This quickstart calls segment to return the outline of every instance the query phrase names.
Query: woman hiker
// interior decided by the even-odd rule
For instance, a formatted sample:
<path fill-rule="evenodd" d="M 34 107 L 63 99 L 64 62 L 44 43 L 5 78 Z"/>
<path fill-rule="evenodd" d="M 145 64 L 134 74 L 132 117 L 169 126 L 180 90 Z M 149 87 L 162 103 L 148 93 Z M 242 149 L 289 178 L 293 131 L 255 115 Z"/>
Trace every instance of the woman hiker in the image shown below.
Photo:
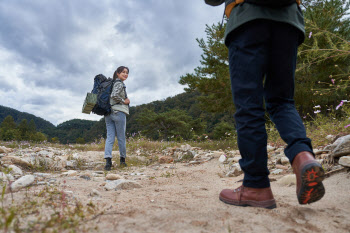
<path fill-rule="evenodd" d="M 110 98 L 110 103 L 112 107 L 112 114 L 105 116 L 105 119 L 107 131 L 107 138 L 105 144 L 105 153 L 104 157 L 106 160 L 105 170 L 107 171 L 111 170 L 112 162 L 112 150 L 115 140 L 115 136 L 117 136 L 118 143 L 120 155 L 120 167 L 126 167 L 127 165 L 125 161 L 126 157 L 126 141 L 125 137 L 126 127 L 126 115 L 129 114 L 129 107 L 130 101 L 127 96 L 126 89 L 124 82 L 128 77 L 129 72 L 129 68 L 124 66 L 120 66 L 114 73 L 113 77 L 114 83 Z"/>
<path fill-rule="evenodd" d="M 294 104 L 294 81 L 298 46 L 303 42 L 305 36 L 303 15 L 299 5 L 301 0 L 204 0 L 207 4 L 215 6 L 225 3 L 225 13 L 228 19 L 225 35 L 225 43 L 229 51 L 229 67 L 233 99 L 236 108 L 235 119 L 238 138 L 238 145 L 242 158 L 239 162 L 244 174 L 243 185 L 235 189 L 223 189 L 218 197 L 225 203 L 238 206 L 250 206 L 268 208 L 276 208 L 276 203 L 270 187 L 269 172 L 267 165 L 267 135 L 265 127 L 265 109 L 276 126 L 281 137 L 287 144 L 284 152 L 291 164 L 297 180 L 296 191 L 299 204 L 308 204 L 319 200 L 326 194 L 322 181 L 324 177 L 324 171 L 321 165 L 315 160 L 311 140 L 307 138 L 305 128 Z"/>

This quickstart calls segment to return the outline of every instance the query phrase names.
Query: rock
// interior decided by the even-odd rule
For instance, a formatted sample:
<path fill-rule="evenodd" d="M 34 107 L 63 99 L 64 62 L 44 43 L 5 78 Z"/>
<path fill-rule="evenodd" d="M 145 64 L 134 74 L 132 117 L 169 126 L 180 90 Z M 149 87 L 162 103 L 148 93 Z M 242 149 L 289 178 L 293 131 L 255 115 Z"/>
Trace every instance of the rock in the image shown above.
<path fill-rule="evenodd" d="M 280 164 L 276 164 L 276 169 L 279 169 L 288 170 L 288 167 Z"/>
<path fill-rule="evenodd" d="M 10 174 L 6 174 L 2 172 L 0 172 L 0 181 L 4 182 L 13 181 L 15 180 L 13 176 Z"/>
<path fill-rule="evenodd" d="M 123 179 L 123 177 L 117 174 L 109 174 L 106 176 L 106 180 L 116 180 Z"/>
<path fill-rule="evenodd" d="M 214 151 L 213 150 L 212 155 L 214 158 L 220 158 L 223 154 L 224 156 L 224 152 L 220 151 Z"/>
<path fill-rule="evenodd" d="M 201 164 L 201 161 L 191 161 L 187 164 L 192 165 Z"/>
<path fill-rule="evenodd" d="M 236 163 L 234 159 L 235 158 L 228 158 L 227 161 L 227 163 Z"/>
<path fill-rule="evenodd" d="M 333 158 L 341 157 L 343 156 L 350 155 L 350 135 L 346 135 L 348 136 L 341 137 L 336 140 L 332 145 L 331 154 L 329 155 Z"/>
<path fill-rule="evenodd" d="M 339 164 L 345 167 L 350 167 L 350 156 L 344 156 L 339 159 Z"/>
<path fill-rule="evenodd" d="M 32 164 L 27 161 L 16 156 L 6 156 L 2 158 L 2 161 L 7 161 L 19 166 L 23 168 L 31 168 L 32 166 Z"/>
<path fill-rule="evenodd" d="M 13 151 L 13 149 L 4 147 L 5 146 L 0 146 L 0 153 L 9 153 Z"/>
<path fill-rule="evenodd" d="M 46 178 L 50 176 L 52 174 L 46 173 L 34 173 L 33 175 L 37 177 L 45 177 Z"/>
<path fill-rule="evenodd" d="M 165 163 L 170 163 L 174 161 L 172 157 L 168 156 L 163 156 L 159 158 L 159 163 L 162 163 L 160 164 Z"/>
<path fill-rule="evenodd" d="M 119 189 L 128 190 L 126 189 L 141 188 L 142 186 L 140 184 L 134 181 L 121 179 L 120 180 L 112 181 L 107 183 L 104 188 L 108 191 L 108 190 Z"/>
<path fill-rule="evenodd" d="M 23 171 L 18 167 L 14 165 L 10 165 L 9 167 L 11 170 L 11 172 L 9 172 L 13 175 L 16 175 L 23 176 Z"/>
<path fill-rule="evenodd" d="M 62 175 L 71 176 L 75 176 L 79 173 L 77 171 L 73 170 L 69 170 L 69 171 L 62 173 Z"/>
<path fill-rule="evenodd" d="M 232 167 L 226 174 L 227 177 L 233 177 L 241 175 L 243 172 L 240 167 L 241 166 L 234 166 L 236 167 Z"/>
<path fill-rule="evenodd" d="M 271 174 L 277 175 L 282 173 L 285 171 L 282 169 L 276 169 L 272 171 Z"/>
<path fill-rule="evenodd" d="M 192 149 L 193 148 L 189 145 L 188 144 L 184 145 L 181 145 L 181 150 L 183 151 L 187 151 Z"/>
<path fill-rule="evenodd" d="M 238 163 L 241 158 L 242 157 L 234 157 L 233 160 L 235 163 Z"/>
<path fill-rule="evenodd" d="M 332 135 L 327 135 L 326 138 L 327 140 L 333 142 L 335 140 L 336 136 Z"/>
<path fill-rule="evenodd" d="M 90 196 L 95 197 L 100 197 L 101 195 L 99 191 L 95 189 L 94 189 L 90 192 Z"/>
<path fill-rule="evenodd" d="M 222 154 L 219 158 L 219 162 L 222 163 L 223 163 L 227 160 L 227 156 L 224 154 Z M 214 157 L 215 157 L 215 156 L 214 155 Z"/>
<path fill-rule="evenodd" d="M 75 169 L 76 167 L 76 163 L 78 163 L 74 160 L 68 160 L 70 161 L 66 161 L 66 165 L 65 166 L 68 170 L 70 168 Z"/>
<path fill-rule="evenodd" d="M 296 178 L 295 174 L 291 174 L 284 176 L 276 182 L 278 183 L 278 184 L 286 186 L 295 185 L 296 183 Z"/>
<path fill-rule="evenodd" d="M 29 186 L 34 183 L 35 179 L 36 178 L 32 175 L 28 175 L 24 176 L 17 180 L 11 184 L 11 190 L 15 192 L 21 189 Z"/>
<path fill-rule="evenodd" d="M 87 175 L 82 175 L 78 177 L 86 180 L 91 180 L 91 177 Z"/>
<path fill-rule="evenodd" d="M 284 165 L 289 165 L 290 163 L 288 158 L 282 157 L 281 160 L 281 164 Z"/>
<path fill-rule="evenodd" d="M 275 150 L 276 150 L 276 148 L 272 146 L 268 145 L 267 146 L 267 152 L 271 152 Z"/>

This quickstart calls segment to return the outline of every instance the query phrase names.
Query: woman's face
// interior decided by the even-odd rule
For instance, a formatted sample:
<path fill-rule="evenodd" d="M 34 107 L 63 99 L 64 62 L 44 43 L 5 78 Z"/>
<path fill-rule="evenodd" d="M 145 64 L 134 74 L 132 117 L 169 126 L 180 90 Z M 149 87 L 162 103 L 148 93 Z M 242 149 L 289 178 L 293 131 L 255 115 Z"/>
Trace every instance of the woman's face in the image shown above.
<path fill-rule="evenodd" d="M 124 69 L 121 73 L 117 73 L 117 77 L 122 81 L 125 81 L 128 77 L 128 71 L 125 67 Z"/>

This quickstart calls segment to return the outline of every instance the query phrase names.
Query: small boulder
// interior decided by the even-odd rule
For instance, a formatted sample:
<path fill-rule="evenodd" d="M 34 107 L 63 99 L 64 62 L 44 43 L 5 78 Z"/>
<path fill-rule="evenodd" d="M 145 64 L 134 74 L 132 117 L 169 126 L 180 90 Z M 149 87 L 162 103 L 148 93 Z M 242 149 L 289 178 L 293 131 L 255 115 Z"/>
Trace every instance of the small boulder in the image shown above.
<path fill-rule="evenodd" d="M 123 177 L 117 174 L 107 174 L 106 179 L 107 180 L 116 180 L 123 179 Z"/>
<path fill-rule="evenodd" d="M 129 180 L 119 179 L 121 180 L 112 181 L 107 183 L 104 188 L 108 191 L 108 190 L 112 190 L 121 189 L 126 190 L 136 188 L 141 188 L 142 186 L 138 183 L 134 181 L 130 180 Z"/>
<path fill-rule="evenodd" d="M 222 163 L 223 163 L 227 160 L 227 156 L 224 154 L 222 154 L 219 158 L 219 162 Z M 215 157 L 215 156 L 214 155 L 214 157 Z"/>
<path fill-rule="evenodd" d="M 170 163 L 174 161 L 174 159 L 172 157 L 168 156 L 163 156 L 159 158 L 159 163 L 163 164 L 164 163 Z"/>
<path fill-rule="evenodd" d="M 296 178 L 295 174 L 291 174 L 284 176 L 276 182 L 278 183 L 278 184 L 286 186 L 295 185 L 296 183 Z"/>
<path fill-rule="evenodd" d="M 9 165 L 9 167 L 11 170 L 11 172 L 9 172 L 13 175 L 16 175 L 23 176 L 23 171 L 18 167 L 14 165 Z"/>
<path fill-rule="evenodd" d="M 350 156 L 344 156 L 339 159 L 339 164 L 345 167 L 350 167 Z"/>
<path fill-rule="evenodd" d="M 79 173 L 77 171 L 73 170 L 69 170 L 69 171 L 62 173 L 62 175 L 71 176 L 75 176 Z"/>
<path fill-rule="evenodd" d="M 29 186 L 34 183 L 35 179 L 36 178 L 32 175 L 28 175 L 24 176 L 17 180 L 11 184 L 11 190 L 15 192 L 21 189 Z"/>

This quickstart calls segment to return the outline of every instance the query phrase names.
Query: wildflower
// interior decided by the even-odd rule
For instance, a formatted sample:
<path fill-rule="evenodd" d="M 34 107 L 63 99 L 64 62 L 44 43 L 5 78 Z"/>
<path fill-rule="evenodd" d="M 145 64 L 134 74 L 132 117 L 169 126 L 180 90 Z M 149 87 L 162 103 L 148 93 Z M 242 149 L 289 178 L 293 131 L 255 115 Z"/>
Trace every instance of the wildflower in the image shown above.
<path fill-rule="evenodd" d="M 331 81 L 334 85 L 335 84 L 335 80 L 333 79 L 331 79 Z"/>
<path fill-rule="evenodd" d="M 311 38 L 312 34 L 312 30 L 309 34 L 309 38 Z"/>
<path fill-rule="evenodd" d="M 315 106 L 313 107 L 315 108 L 321 108 L 321 106 L 319 105 Z"/>
<path fill-rule="evenodd" d="M 337 110 L 342 106 L 344 102 L 342 101 L 340 101 L 340 104 L 336 107 L 336 111 Z"/>
<path fill-rule="evenodd" d="M 350 127 L 350 124 L 349 124 L 344 127 L 345 128 L 346 128 Z"/>
<path fill-rule="evenodd" d="M 313 112 L 315 113 L 316 114 L 317 114 L 321 112 L 322 111 L 318 110 Z"/>

